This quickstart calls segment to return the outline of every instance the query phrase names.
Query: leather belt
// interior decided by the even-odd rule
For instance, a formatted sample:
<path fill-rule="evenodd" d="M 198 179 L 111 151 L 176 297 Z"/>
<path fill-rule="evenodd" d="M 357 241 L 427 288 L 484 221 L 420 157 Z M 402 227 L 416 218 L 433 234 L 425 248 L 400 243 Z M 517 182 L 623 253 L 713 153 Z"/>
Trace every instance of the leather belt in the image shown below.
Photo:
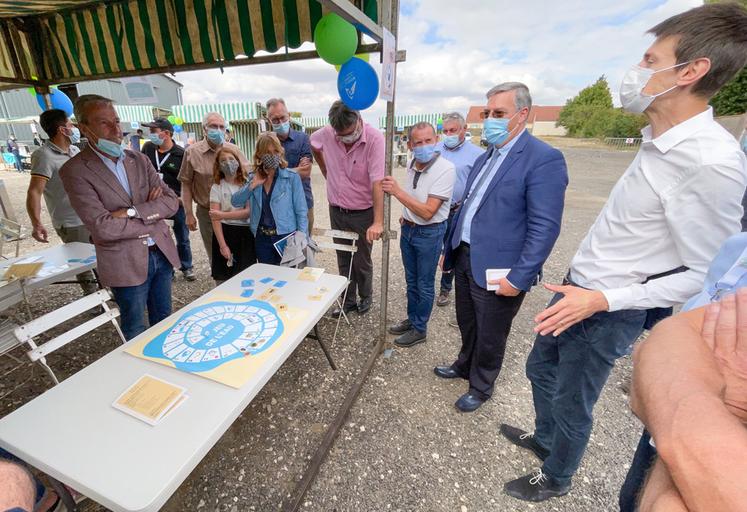
<path fill-rule="evenodd" d="M 443 221 L 441 222 L 426 224 L 418 224 L 403 218 L 402 220 L 403 224 L 412 227 L 433 228 L 441 225 Z"/>
<path fill-rule="evenodd" d="M 266 236 L 273 236 L 277 235 L 277 230 L 274 228 L 269 228 L 262 226 L 258 226 L 258 231 L 262 234 Z"/>
<path fill-rule="evenodd" d="M 347 214 L 354 214 L 359 213 L 366 212 L 372 209 L 372 207 L 366 208 L 367 209 L 357 210 L 349 209 L 333 205 L 331 205 L 332 207 L 340 212 Z"/>

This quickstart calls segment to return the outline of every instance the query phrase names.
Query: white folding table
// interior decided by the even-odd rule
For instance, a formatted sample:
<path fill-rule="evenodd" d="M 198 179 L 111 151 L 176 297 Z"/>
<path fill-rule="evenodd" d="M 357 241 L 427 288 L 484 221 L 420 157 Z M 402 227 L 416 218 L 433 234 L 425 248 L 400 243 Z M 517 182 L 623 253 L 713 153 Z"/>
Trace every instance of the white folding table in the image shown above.
<path fill-rule="evenodd" d="M 347 285 L 345 277 L 325 273 L 315 282 L 298 281 L 299 270 L 260 264 L 256 264 L 202 297 L 201 302 L 215 294 L 241 295 L 241 281 L 269 276 L 287 282 L 283 289 L 283 298 L 289 307 L 305 308 L 309 313 L 293 331 L 286 331 L 291 337 L 241 389 L 235 389 L 205 378 L 123 353 L 129 344 L 120 347 L 43 394 L 0 420 L 0 446 L 44 472 L 114 511 L 156 511 L 164 504 L 317 323 Z M 115 409 L 110 405 L 123 391 L 146 373 L 186 388 L 189 398 L 154 427 Z M 316 294 L 320 286 L 328 289 L 322 300 L 310 301 L 306 297 Z M 169 322 L 193 305 L 187 305 L 162 322 Z"/>
<path fill-rule="evenodd" d="M 75 277 L 79 274 L 96 268 L 95 251 L 94 245 L 80 242 L 72 242 L 55 246 L 7 260 L 0 261 L 0 276 L 2 276 L 10 265 L 31 259 L 45 263 L 45 267 L 41 269 L 42 275 L 26 280 L 23 285 L 27 293 L 54 283 Z M 0 312 L 24 300 L 23 299 L 23 291 L 19 280 L 8 282 L 0 286 Z"/>

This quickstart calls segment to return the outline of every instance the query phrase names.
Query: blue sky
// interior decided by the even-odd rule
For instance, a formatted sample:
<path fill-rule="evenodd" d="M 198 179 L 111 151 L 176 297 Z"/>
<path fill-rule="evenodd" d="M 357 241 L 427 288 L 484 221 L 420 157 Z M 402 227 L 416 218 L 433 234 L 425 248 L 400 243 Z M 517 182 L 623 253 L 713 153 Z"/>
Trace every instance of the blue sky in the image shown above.
<path fill-rule="evenodd" d="M 654 25 L 670 16 L 701 4 L 701 0 L 569 0 L 562 2 L 543 0 L 405 0 L 401 3 L 399 48 L 407 50 L 407 61 L 398 67 L 396 112 L 403 114 L 467 110 L 469 106 L 483 104 L 485 90 L 502 81 L 522 81 L 530 87 L 536 105 L 560 105 L 602 75 L 607 75 L 615 100 L 620 79 L 629 66 L 638 62 L 653 38 L 644 33 Z M 283 96 L 292 110 L 302 111 L 304 115 L 324 115 L 332 101 L 336 100 L 336 70 L 321 60 L 226 69 L 222 76 L 218 70 L 181 73 L 176 78 L 185 84 L 185 101 L 195 103 L 213 101 L 263 101 L 272 96 Z M 370 122 L 385 112 L 385 102 L 378 101 L 363 114 Z"/>

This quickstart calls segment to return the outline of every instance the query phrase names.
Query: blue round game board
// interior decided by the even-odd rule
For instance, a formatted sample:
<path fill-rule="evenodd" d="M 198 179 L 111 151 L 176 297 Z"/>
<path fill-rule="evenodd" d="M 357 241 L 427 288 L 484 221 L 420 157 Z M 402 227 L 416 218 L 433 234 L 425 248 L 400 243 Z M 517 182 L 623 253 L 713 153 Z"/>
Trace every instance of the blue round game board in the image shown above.
<path fill-rule="evenodd" d="M 191 372 L 209 371 L 231 360 L 259 353 L 268 348 L 279 338 L 283 331 L 283 324 L 276 311 L 272 306 L 265 302 L 254 300 L 245 303 L 217 302 L 201 305 L 189 310 L 183 314 L 172 328 L 162 333 L 147 344 L 143 351 L 144 356 L 169 360 L 180 370 Z"/>

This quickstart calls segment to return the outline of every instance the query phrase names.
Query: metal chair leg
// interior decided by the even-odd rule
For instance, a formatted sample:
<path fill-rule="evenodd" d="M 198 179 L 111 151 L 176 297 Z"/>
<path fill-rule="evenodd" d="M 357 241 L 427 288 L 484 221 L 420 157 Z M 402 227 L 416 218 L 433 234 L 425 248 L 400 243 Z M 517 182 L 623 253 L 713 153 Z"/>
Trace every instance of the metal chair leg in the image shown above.
<path fill-rule="evenodd" d="M 45 370 L 50 376 L 54 382 L 55 385 L 59 385 L 59 381 L 51 368 L 47 363 L 45 357 L 41 357 L 38 361 L 39 363 Z"/>

